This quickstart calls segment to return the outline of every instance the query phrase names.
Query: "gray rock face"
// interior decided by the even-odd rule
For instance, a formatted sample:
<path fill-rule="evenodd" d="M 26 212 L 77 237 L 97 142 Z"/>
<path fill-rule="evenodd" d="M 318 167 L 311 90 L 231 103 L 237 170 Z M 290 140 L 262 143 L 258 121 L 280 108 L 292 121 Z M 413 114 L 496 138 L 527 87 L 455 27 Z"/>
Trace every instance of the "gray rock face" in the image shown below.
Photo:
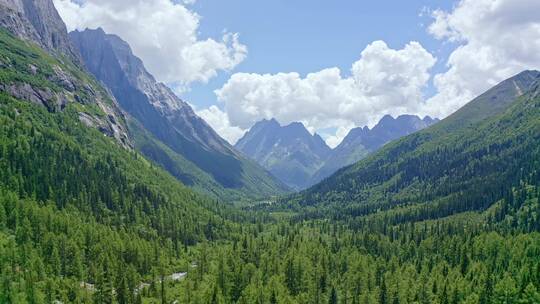
<path fill-rule="evenodd" d="M 157 123 L 149 120 L 167 120 L 171 126 L 190 141 L 195 142 L 209 150 L 214 150 L 224 153 L 235 153 L 230 147 L 206 122 L 196 115 L 190 106 L 179 98 L 165 85 L 156 81 L 154 77 L 146 70 L 141 60 L 133 54 L 129 45 L 117 36 L 113 35 L 107 35 L 102 29 L 81 31 L 70 32 L 70 37 L 80 51 L 90 72 L 106 85 L 118 99 L 124 109 L 142 122 L 147 121 L 147 125 Z M 155 116 L 147 119 L 146 115 Z"/>
<path fill-rule="evenodd" d="M 70 37 L 80 52 L 85 64 L 91 73 L 107 87 L 114 95 L 123 109 L 142 124 L 145 129 L 175 152 L 179 154 L 213 177 L 213 179 L 226 188 L 240 189 L 246 187 L 246 181 L 254 184 L 266 185 L 271 184 L 270 188 L 279 188 L 284 186 L 262 168 L 247 159 L 239 153 L 216 133 L 205 121 L 196 115 L 190 106 L 179 98 L 165 85 L 156 81 L 152 75 L 147 72 L 141 60 L 134 55 L 129 45 L 117 36 L 106 34 L 102 29 L 70 32 Z M 161 161 L 150 155 L 146 155 L 159 163 Z"/>
<path fill-rule="evenodd" d="M 256 161 L 272 173 L 282 181 L 294 189 L 302 189 L 307 186 L 311 177 L 323 164 L 325 160 L 330 154 L 331 150 L 319 135 L 311 135 L 301 123 L 295 123 L 285 126 L 281 126 L 275 119 L 270 120 L 264 120 L 255 124 L 245 136 L 239 140 L 235 147 Z"/>
<path fill-rule="evenodd" d="M 74 63 L 78 64 L 81 62 L 78 54 L 70 42 L 67 32 L 66 27 L 55 8 L 52 0 L 0 0 L 0 25 L 12 33 L 19 38 L 33 41 L 48 51 L 62 54 L 70 58 Z"/>
<path fill-rule="evenodd" d="M 391 115 L 386 115 L 371 130 L 368 127 L 352 129 L 340 144 L 334 149 L 322 168 L 313 176 L 311 183 L 314 184 L 329 176 L 341 168 L 352 164 L 360 160 L 369 154 L 377 150 L 385 144 L 391 141 L 410 134 L 425 128 L 439 121 L 428 116 L 422 119 L 414 115 L 402 115 L 394 119 Z"/>
<path fill-rule="evenodd" d="M 48 84 L 44 85 L 31 84 L 19 79 L 8 80 L 0 84 L 0 90 L 7 93 L 16 98 L 45 106 L 50 111 L 62 110 L 70 102 L 76 102 L 84 104 L 96 103 L 106 115 L 102 117 L 97 116 L 93 117 L 81 114 L 82 122 L 98 129 L 105 134 L 114 138 L 122 145 L 127 148 L 131 146 L 125 122 L 124 115 L 113 98 L 95 82 L 89 81 L 90 77 L 81 77 L 85 72 L 80 56 L 72 44 L 67 33 L 66 27 L 55 8 L 52 0 L 0 0 L 0 26 L 18 38 L 35 43 L 52 56 L 58 59 L 58 63 L 51 63 L 52 73 L 43 71 L 33 64 L 29 64 L 25 70 L 18 66 L 12 64 L 10 58 L 0 58 L 0 66 L 15 73 L 25 73 L 29 75 L 39 77 L 43 76 Z M 53 90 L 48 85 L 60 88 Z"/>
<path fill-rule="evenodd" d="M 282 181 L 294 189 L 301 190 L 319 182 L 343 167 L 353 164 L 391 141 L 410 134 L 427 127 L 439 121 L 428 116 L 422 119 L 413 115 L 402 115 L 396 118 L 387 115 L 382 118 L 378 124 L 371 129 L 367 127 L 352 129 L 342 142 L 334 150 L 330 149 L 319 135 L 311 135 L 301 123 L 293 123 L 287 126 L 281 126 L 275 119 L 258 122 L 238 142 L 235 147 L 266 168 Z"/>

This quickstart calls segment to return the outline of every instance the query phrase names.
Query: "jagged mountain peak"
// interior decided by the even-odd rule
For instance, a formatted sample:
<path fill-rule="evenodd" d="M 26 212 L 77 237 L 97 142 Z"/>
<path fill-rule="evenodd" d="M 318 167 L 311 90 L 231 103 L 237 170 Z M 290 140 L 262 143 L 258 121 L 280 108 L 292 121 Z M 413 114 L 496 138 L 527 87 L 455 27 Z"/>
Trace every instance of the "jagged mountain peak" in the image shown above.
<path fill-rule="evenodd" d="M 131 116 L 131 131 L 136 130 L 135 145 L 142 153 L 162 166 L 183 182 L 194 187 L 203 187 L 206 193 L 219 194 L 235 192 L 231 195 L 236 199 L 238 193 L 252 198 L 282 193 L 287 190 L 286 186 L 279 182 L 261 167 L 246 158 L 223 139 L 201 118 L 193 110 L 190 105 L 179 98 L 165 85 L 157 81 L 146 69 L 141 59 L 134 54 L 129 44 L 117 36 L 108 34 L 101 29 L 88 29 L 83 31 L 70 32 L 70 37 L 78 48 L 86 65 L 92 74 L 106 86 L 114 95 L 123 109 Z M 228 200 L 231 196 L 227 194 L 227 198 L 221 197 Z"/>
<path fill-rule="evenodd" d="M 528 176 L 533 176 L 537 170 L 531 163 L 531 159 L 538 159 L 538 126 L 540 103 L 538 98 L 540 89 L 540 73 L 536 71 L 525 71 L 499 83 L 474 99 L 453 114 L 431 127 L 389 144 L 370 157 L 340 171 L 303 193 L 304 200 L 297 200 L 296 204 L 330 204 L 335 203 L 353 210 L 349 204 L 376 202 L 383 204 L 393 201 L 394 207 L 401 208 L 406 205 L 419 203 L 434 206 L 444 206 L 444 215 L 438 214 L 437 216 L 449 216 L 459 212 L 488 209 L 491 205 L 501 201 L 507 191 L 511 192 L 519 185 L 527 184 Z M 429 189 L 430 193 L 437 193 L 439 201 L 423 196 L 425 189 Z M 378 197 L 370 189 L 378 189 L 383 195 Z M 462 198 L 468 195 L 475 198 L 467 201 Z M 420 218 L 424 221 L 430 219 L 430 215 Z M 375 206 L 372 210 L 381 210 Z"/>
<path fill-rule="evenodd" d="M 307 184 L 311 175 L 320 167 L 328 156 L 331 150 L 324 141 L 318 134 L 311 134 L 301 122 L 293 122 L 283 126 L 275 119 L 265 119 L 256 123 L 237 143 L 235 147 L 267 169 L 277 177 L 291 187 L 298 189 L 304 188 Z"/>
<path fill-rule="evenodd" d="M 341 143 L 334 149 L 325 163 L 312 177 L 311 184 L 315 184 L 334 173 L 339 169 L 354 163 L 365 157 L 370 153 L 374 152 L 385 144 L 391 141 L 410 134 L 427 127 L 439 121 L 428 116 L 421 118 L 415 115 L 405 114 L 395 117 L 385 114 L 373 128 L 365 127 L 352 128 Z"/>
<path fill-rule="evenodd" d="M 140 120 L 144 120 L 143 115 L 152 115 L 150 111 L 156 111 L 158 116 L 166 117 L 173 121 L 176 128 L 189 140 L 205 147 L 209 150 L 217 150 L 228 153 L 234 153 L 230 146 L 203 120 L 197 116 L 190 106 L 174 94 L 170 88 L 156 80 L 146 69 L 141 59 L 134 55 L 129 44 L 118 36 L 105 33 L 102 28 L 71 32 L 70 37 L 79 49 L 89 70 L 110 89 L 117 98 L 124 109 Z M 140 109 L 135 112 L 138 103 L 149 103 L 153 109 Z M 125 91 L 128 87 L 136 89 L 134 91 Z"/>
<path fill-rule="evenodd" d="M 6 29 L 19 38 L 32 41 L 38 44 L 47 51 L 64 55 L 71 59 L 74 63 L 79 64 L 82 62 L 78 53 L 71 43 L 67 33 L 66 27 L 56 9 L 52 0 L 0 0 L 0 26 Z"/>
<path fill-rule="evenodd" d="M 91 79 L 85 77 L 86 71 L 80 55 L 69 39 L 66 27 L 51 0 L 0 0 L 0 26 L 10 34 L 2 31 L 3 47 L 9 53 L 5 56 L 11 61 L 23 63 L 29 67 L 30 71 L 24 71 L 21 67 L 9 63 L 2 66 L 3 69 L 15 69 L 14 73 L 29 73 L 29 78 L 20 77 L 9 79 L 4 79 L 0 86 L 0 90 L 18 99 L 30 101 L 43 105 L 50 111 L 63 110 L 69 103 L 92 104 L 99 107 L 97 115 L 91 114 L 81 111 L 79 115 L 82 123 L 96 128 L 106 135 L 113 137 L 122 145 L 127 148 L 132 147 L 127 132 L 124 115 L 117 105 L 116 100 Z M 45 79 L 41 84 L 31 80 L 40 74 Z M 21 40 L 37 45 L 39 48 L 32 46 L 28 43 L 19 43 Z M 43 73 L 48 69 L 54 73 Z M 51 90 L 52 86 L 57 89 Z"/>

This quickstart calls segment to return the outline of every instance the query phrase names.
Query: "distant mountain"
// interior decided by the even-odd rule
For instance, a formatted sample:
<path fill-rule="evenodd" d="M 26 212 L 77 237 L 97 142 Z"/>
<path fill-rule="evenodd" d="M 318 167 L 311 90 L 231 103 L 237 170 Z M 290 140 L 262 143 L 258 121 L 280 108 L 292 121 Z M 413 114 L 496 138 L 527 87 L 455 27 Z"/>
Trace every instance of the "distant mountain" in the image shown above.
<path fill-rule="evenodd" d="M 374 215 L 382 210 L 391 215 L 383 220 L 395 223 L 412 220 L 420 221 L 435 218 L 440 218 L 466 211 L 482 211 L 499 202 L 508 203 L 516 187 L 526 188 L 528 184 L 538 184 L 540 128 L 540 71 L 524 71 L 492 88 L 437 124 L 386 145 L 376 153 L 342 170 L 293 198 L 294 205 L 304 205 L 317 206 L 316 210 L 321 214 L 326 210 L 341 212 L 341 216 L 359 216 Z"/>
<path fill-rule="evenodd" d="M 314 184 L 331 175 L 339 169 L 352 164 L 360 160 L 369 154 L 377 150 L 385 144 L 391 141 L 410 134 L 430 126 L 440 120 L 427 116 L 422 119 L 415 115 L 402 115 L 395 118 L 389 115 L 385 115 L 371 130 L 367 127 L 352 129 L 344 139 L 332 152 L 322 168 L 315 173 L 310 184 Z"/>
<path fill-rule="evenodd" d="M 116 98 L 121 106 L 132 118 L 129 122 L 131 132 L 137 149 L 163 167 L 180 180 L 186 184 L 227 200 L 236 200 L 245 197 L 256 198 L 283 193 L 288 188 L 258 165 L 245 157 L 224 140 L 202 119 L 196 115 L 190 106 L 179 98 L 165 85 L 156 81 L 145 68 L 142 61 L 133 54 L 129 45 L 118 36 L 106 34 L 102 29 L 70 32 L 70 37 L 80 52 L 88 70 L 109 89 Z"/>
<path fill-rule="evenodd" d="M 312 175 L 321 167 L 325 160 L 330 154 L 331 150 L 320 136 L 316 134 L 312 135 L 306 129 L 303 124 L 296 122 L 282 127 L 275 119 L 259 121 L 238 141 L 235 147 L 260 164 L 282 181 L 294 189 L 301 189 L 307 186 Z"/>

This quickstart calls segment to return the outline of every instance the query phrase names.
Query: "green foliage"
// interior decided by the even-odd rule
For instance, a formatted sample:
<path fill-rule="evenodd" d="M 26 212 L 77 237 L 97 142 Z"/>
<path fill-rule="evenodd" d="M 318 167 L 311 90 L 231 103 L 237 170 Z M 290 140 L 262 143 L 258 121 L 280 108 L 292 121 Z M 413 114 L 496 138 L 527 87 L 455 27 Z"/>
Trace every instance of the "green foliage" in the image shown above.
<path fill-rule="evenodd" d="M 510 201 L 513 188 L 526 184 L 537 185 L 540 169 L 540 101 L 537 81 L 530 91 L 488 118 L 466 123 L 462 118 L 467 117 L 462 110 L 433 127 L 413 134 L 386 146 L 379 152 L 342 171 L 318 185 L 287 200 L 286 205 L 302 212 L 303 218 L 314 218 L 331 215 L 337 218 L 362 218 L 356 224 L 365 228 L 385 222 L 396 224 L 440 218 L 464 212 L 485 210 L 499 200 Z M 485 101 L 483 96 L 470 104 L 469 108 Z M 509 86 L 515 85 L 510 81 Z"/>
<path fill-rule="evenodd" d="M 135 148 L 179 180 L 184 184 L 195 190 L 208 196 L 228 202 L 237 202 L 250 201 L 249 197 L 255 198 L 258 194 L 248 193 L 250 190 L 242 189 L 234 189 L 226 188 L 213 179 L 211 175 L 205 172 L 187 159 L 164 144 L 143 128 L 144 127 L 133 118 L 128 120 L 130 130 L 134 140 Z M 273 191 L 270 186 L 265 192 L 272 193 Z"/>
<path fill-rule="evenodd" d="M 50 113 L 41 107 L 0 95 L 0 221 L 3 259 L 0 265 L 5 286 L 2 295 L 5 299 L 17 296 L 24 291 L 30 303 L 40 297 L 68 298 L 64 302 L 78 301 L 86 297 L 79 286 L 81 281 L 96 285 L 96 292 L 92 297 L 106 303 L 112 290 L 131 290 L 115 294 L 124 302 L 139 284 L 128 287 L 127 280 L 118 269 L 132 269 L 136 277 L 147 278 L 158 265 L 158 253 L 173 261 L 185 256 L 187 247 L 199 241 L 223 237 L 231 226 L 217 213 L 226 212 L 215 203 L 193 193 L 161 170 L 153 167 L 140 156 L 124 149 L 97 131 L 83 126 L 78 120 L 77 112 L 68 106 L 64 112 Z M 47 284 L 61 285 L 57 291 L 46 291 Z M 61 295 L 70 290 L 71 294 Z"/>
<path fill-rule="evenodd" d="M 266 205 L 258 210 L 235 210 L 196 194 L 134 151 L 126 150 L 97 130 L 84 126 L 79 119 L 79 112 L 88 111 L 103 115 L 94 104 L 72 102 L 62 112 L 0 94 L 0 303 L 172 303 L 379 303 L 540 303 L 540 147 L 540 100 L 535 87 L 510 105 L 474 121 L 462 114 L 446 123 L 400 140 L 317 187 L 280 204 Z M 38 49 L 2 33 L 1 61 L 13 58 L 8 69 L 0 73 L 2 83 L 21 82 L 53 90 L 57 89 L 47 76 L 51 64 L 62 64 Z M 31 61 L 45 76 L 28 77 L 22 68 Z M 83 84 L 88 76 L 66 62 L 63 68 L 73 70 Z M 175 272 L 187 272 L 179 280 L 170 275 Z M 474 116 L 484 106 L 475 105 Z"/>

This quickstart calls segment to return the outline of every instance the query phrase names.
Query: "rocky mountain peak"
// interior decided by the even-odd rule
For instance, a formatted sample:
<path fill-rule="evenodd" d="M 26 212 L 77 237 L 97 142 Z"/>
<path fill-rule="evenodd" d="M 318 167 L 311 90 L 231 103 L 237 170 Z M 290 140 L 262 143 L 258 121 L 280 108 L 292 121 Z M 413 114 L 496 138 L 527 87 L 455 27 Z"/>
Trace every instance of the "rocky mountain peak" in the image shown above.
<path fill-rule="evenodd" d="M 256 123 L 237 143 L 235 147 L 260 164 L 289 186 L 296 189 L 301 189 L 305 187 L 311 175 L 320 167 L 331 151 L 322 138 L 317 134 L 311 134 L 301 122 L 293 122 L 283 127 L 276 119 L 264 120 Z"/>
<path fill-rule="evenodd" d="M 70 32 L 70 37 L 80 52 L 89 71 L 111 91 L 118 101 L 123 110 L 130 114 L 132 124 L 160 143 L 160 147 L 149 147 L 147 142 L 138 142 L 138 148 L 148 157 L 161 164 L 186 184 L 189 184 L 200 176 L 193 177 L 193 169 L 173 168 L 173 161 L 169 156 L 165 157 L 165 150 L 183 159 L 184 163 L 199 170 L 216 184 L 224 188 L 251 192 L 250 196 L 256 194 L 258 190 L 252 188 L 256 185 L 261 193 L 268 190 L 273 193 L 282 191 L 287 188 L 275 179 L 265 170 L 246 158 L 223 139 L 201 118 L 193 110 L 190 105 L 182 100 L 169 88 L 155 79 L 146 69 L 141 59 L 134 54 L 129 44 L 116 35 L 107 34 L 101 29 Z"/>
<path fill-rule="evenodd" d="M 311 183 L 314 184 L 329 176 L 341 168 L 354 163 L 380 148 L 385 144 L 391 141 L 410 134 L 427 127 L 439 121 L 438 119 L 433 119 L 427 116 L 422 119 L 418 116 L 405 114 L 395 118 L 390 115 L 384 115 L 373 128 L 365 127 L 352 128 L 340 144 L 333 150 L 322 168 L 314 174 Z"/>
<path fill-rule="evenodd" d="M 52 0 L 0 0 L 0 26 L 6 29 L 19 38 L 33 41 L 49 52 L 65 55 L 77 64 L 81 63 L 80 56 L 69 40 L 66 27 L 53 4 Z"/>

